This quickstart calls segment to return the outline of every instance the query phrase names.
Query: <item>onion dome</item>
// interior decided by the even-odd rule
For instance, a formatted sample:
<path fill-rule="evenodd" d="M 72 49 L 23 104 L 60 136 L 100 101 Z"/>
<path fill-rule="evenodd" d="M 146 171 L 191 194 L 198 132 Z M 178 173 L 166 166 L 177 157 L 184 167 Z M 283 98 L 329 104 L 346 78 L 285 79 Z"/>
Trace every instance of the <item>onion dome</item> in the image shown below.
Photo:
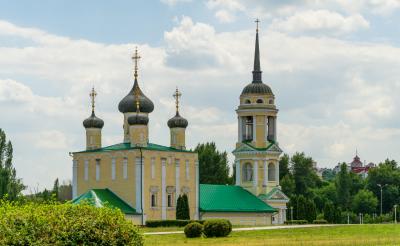
<path fill-rule="evenodd" d="M 95 116 L 95 112 L 94 114 L 93 110 L 91 116 L 83 121 L 83 126 L 86 128 L 99 128 L 99 129 L 103 128 L 104 125 L 104 121 L 101 119 Z"/>
<path fill-rule="evenodd" d="M 136 112 L 136 104 L 135 106 L 136 98 L 134 92 L 137 86 L 139 92 L 139 96 L 140 112 L 147 113 L 151 113 L 154 109 L 154 105 L 152 101 L 146 96 L 143 93 L 140 88 L 138 84 L 137 79 L 135 79 L 134 85 L 130 92 L 121 100 L 118 106 L 119 111 L 122 113 L 131 112 Z"/>
<path fill-rule="evenodd" d="M 127 120 L 129 125 L 147 125 L 149 121 L 149 120 L 148 116 L 144 115 L 137 114 L 130 116 Z"/>
<path fill-rule="evenodd" d="M 139 111 L 145 113 L 151 113 L 154 109 L 154 105 L 152 101 L 146 96 L 144 95 L 139 86 L 138 83 L 137 76 L 138 78 L 138 68 L 137 64 L 139 59 L 141 58 L 138 54 L 137 48 L 136 48 L 134 56 L 132 56 L 132 60 L 133 59 L 135 64 L 134 73 L 134 83 L 133 87 L 129 93 L 121 100 L 118 106 L 119 111 L 122 113 L 131 112 L 135 112 L 137 111 L 136 106 L 137 96 L 139 100 L 140 107 Z M 138 91 L 138 93 L 134 92 Z"/>
<path fill-rule="evenodd" d="M 255 49 L 254 62 L 253 77 L 253 81 L 245 87 L 242 91 L 241 95 L 250 94 L 268 94 L 273 95 L 273 93 L 270 87 L 262 82 L 262 72 L 260 68 L 260 56 L 259 47 L 258 26 L 258 20 L 256 20 L 257 24 L 256 34 Z"/>
<path fill-rule="evenodd" d="M 167 123 L 169 128 L 186 128 L 188 125 L 188 121 L 184 118 L 179 115 L 179 112 L 177 112 L 175 116 L 173 118 L 169 119 Z"/>

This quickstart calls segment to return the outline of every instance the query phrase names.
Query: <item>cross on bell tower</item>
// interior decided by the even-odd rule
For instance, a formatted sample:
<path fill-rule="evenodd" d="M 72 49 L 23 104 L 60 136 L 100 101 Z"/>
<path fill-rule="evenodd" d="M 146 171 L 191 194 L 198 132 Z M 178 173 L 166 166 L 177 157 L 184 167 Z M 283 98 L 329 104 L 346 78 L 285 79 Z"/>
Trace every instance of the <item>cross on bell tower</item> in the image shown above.
<path fill-rule="evenodd" d="M 134 60 L 135 67 L 134 68 L 134 76 L 136 80 L 138 76 L 137 70 L 138 72 L 138 60 L 141 58 L 138 53 L 137 46 L 135 49 L 135 52 L 133 56 L 132 55 L 132 60 Z"/>
<path fill-rule="evenodd" d="M 256 25 L 256 32 L 258 32 L 259 26 L 260 19 L 259 21 L 258 17 L 255 21 Z"/>
<path fill-rule="evenodd" d="M 180 93 L 177 86 L 175 93 L 173 95 L 174 99 L 175 97 L 176 109 L 176 113 L 180 112 L 179 111 L 179 99 L 182 95 L 181 91 Z"/>

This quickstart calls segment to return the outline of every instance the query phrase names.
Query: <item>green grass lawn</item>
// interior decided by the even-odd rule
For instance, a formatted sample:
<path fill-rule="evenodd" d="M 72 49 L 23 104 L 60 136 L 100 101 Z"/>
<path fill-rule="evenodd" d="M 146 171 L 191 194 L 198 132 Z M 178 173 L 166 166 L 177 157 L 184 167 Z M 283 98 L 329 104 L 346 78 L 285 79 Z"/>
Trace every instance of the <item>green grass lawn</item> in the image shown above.
<path fill-rule="evenodd" d="M 154 228 L 150 227 L 141 227 L 140 230 L 142 232 L 159 232 L 176 231 L 183 231 L 184 229 L 184 227 L 156 227 Z M 257 227 L 264 227 L 262 226 L 258 226 L 240 225 L 233 225 L 233 228 L 240 228 Z"/>
<path fill-rule="evenodd" d="M 270 230 L 250 231 L 232 232 L 228 238 L 205 238 L 187 239 L 184 234 L 164 235 L 145 235 L 145 245 L 172 245 L 176 246 L 183 245 L 269 245 L 358 245 L 400 245 L 400 225 L 386 224 L 388 225 L 362 225 L 340 226 L 331 227 L 309 228 L 283 229 Z"/>

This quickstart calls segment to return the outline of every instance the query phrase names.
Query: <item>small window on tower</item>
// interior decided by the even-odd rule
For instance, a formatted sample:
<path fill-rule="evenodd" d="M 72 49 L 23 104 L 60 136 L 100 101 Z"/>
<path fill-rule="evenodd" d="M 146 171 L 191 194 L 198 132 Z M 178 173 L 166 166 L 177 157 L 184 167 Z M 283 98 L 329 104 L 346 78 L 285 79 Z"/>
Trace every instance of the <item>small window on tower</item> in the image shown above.
<path fill-rule="evenodd" d="M 169 207 L 173 207 L 173 195 L 171 192 L 169 195 L 168 193 L 167 200 L 167 206 Z"/>
<path fill-rule="evenodd" d="M 245 102 L 245 104 L 251 104 L 251 101 L 248 99 L 246 99 Z"/>
<path fill-rule="evenodd" d="M 157 193 L 152 193 L 151 196 L 151 207 L 157 207 Z"/>
<path fill-rule="evenodd" d="M 259 104 L 263 104 L 265 102 L 261 99 L 257 99 L 256 103 L 257 102 Z"/>
<path fill-rule="evenodd" d="M 274 104 L 274 100 L 272 99 L 270 99 L 269 102 L 269 104 Z"/>

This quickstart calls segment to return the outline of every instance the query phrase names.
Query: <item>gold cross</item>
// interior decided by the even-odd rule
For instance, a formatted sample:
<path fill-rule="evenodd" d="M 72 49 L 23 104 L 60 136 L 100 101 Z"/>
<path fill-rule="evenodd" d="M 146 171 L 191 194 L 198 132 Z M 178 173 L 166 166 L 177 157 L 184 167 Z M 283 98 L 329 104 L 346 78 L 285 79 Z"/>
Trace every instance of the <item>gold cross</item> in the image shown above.
<path fill-rule="evenodd" d="M 132 56 L 132 60 L 134 60 L 135 66 L 134 71 L 134 75 L 135 79 L 137 79 L 138 73 L 137 74 L 138 68 L 138 61 L 141 57 L 138 55 L 138 51 L 136 46 L 135 50 L 135 54 Z"/>
<path fill-rule="evenodd" d="M 178 87 L 176 87 L 176 90 L 174 94 L 173 95 L 174 99 L 175 98 L 176 107 L 176 111 L 178 114 L 179 106 L 179 98 L 183 95 L 179 92 Z"/>
<path fill-rule="evenodd" d="M 260 28 L 258 28 L 260 20 L 258 18 L 255 20 L 256 24 L 256 30 L 258 33 L 258 29 Z"/>
<path fill-rule="evenodd" d="M 140 91 L 139 86 L 135 86 L 134 90 L 134 94 L 136 99 L 136 106 L 137 114 L 140 110 L 140 101 L 139 103 Z"/>
<path fill-rule="evenodd" d="M 95 98 L 97 95 L 96 90 L 95 92 L 94 87 L 92 87 L 92 90 L 90 94 L 89 95 L 91 99 L 92 108 L 92 112 L 94 112 L 95 104 Z"/>

